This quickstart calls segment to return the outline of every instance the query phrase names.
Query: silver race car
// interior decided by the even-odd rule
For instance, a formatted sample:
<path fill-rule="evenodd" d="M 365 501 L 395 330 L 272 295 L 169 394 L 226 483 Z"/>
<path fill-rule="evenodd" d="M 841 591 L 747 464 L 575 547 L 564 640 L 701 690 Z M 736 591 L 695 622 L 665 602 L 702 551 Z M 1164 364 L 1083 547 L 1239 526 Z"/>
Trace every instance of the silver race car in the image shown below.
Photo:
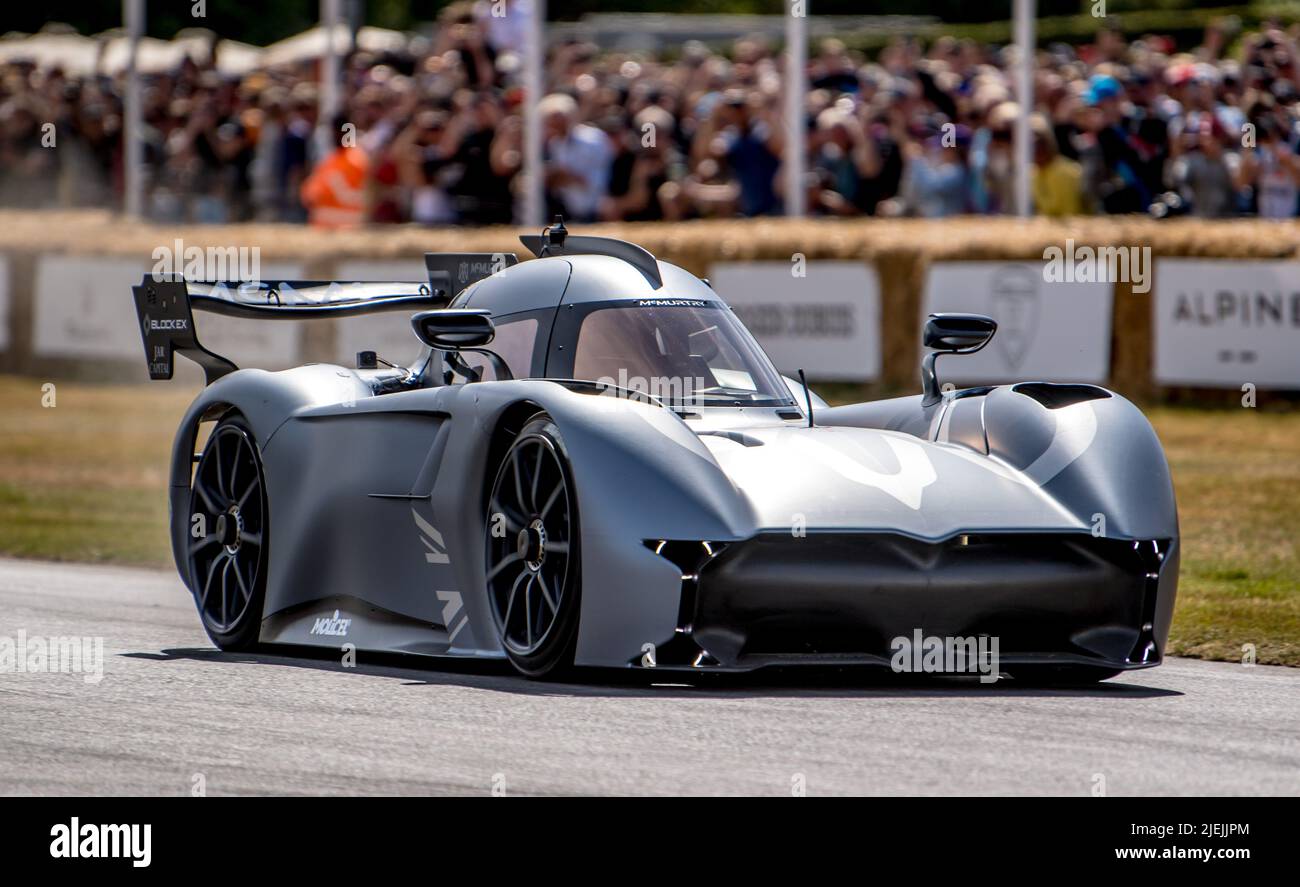
<path fill-rule="evenodd" d="M 996 323 L 978 315 L 932 315 L 925 326 L 920 395 L 832 408 L 778 371 L 709 283 L 624 241 L 574 235 L 558 223 L 521 241 L 538 258 L 520 264 L 512 254 L 429 254 L 427 282 L 210 284 L 147 278 L 133 291 L 152 379 L 171 379 L 176 351 L 203 366 L 208 383 L 179 424 L 170 476 L 171 534 L 176 564 L 212 640 L 224 650 L 283 644 L 449 657 L 506 658 L 526 676 L 552 675 L 571 666 L 726 672 L 789 664 L 872 665 L 912 671 L 906 646 L 993 641 L 1001 674 L 1037 681 L 1092 681 L 1161 662 L 1176 591 L 1180 540 L 1170 474 L 1157 436 L 1135 405 L 1100 386 L 1038 382 L 942 391 L 935 359 L 979 350 L 995 333 Z M 413 366 L 395 366 L 362 351 L 356 369 L 318 363 L 278 372 L 241 368 L 202 347 L 194 327 L 194 311 L 276 320 L 406 311 L 424 349 Z"/>

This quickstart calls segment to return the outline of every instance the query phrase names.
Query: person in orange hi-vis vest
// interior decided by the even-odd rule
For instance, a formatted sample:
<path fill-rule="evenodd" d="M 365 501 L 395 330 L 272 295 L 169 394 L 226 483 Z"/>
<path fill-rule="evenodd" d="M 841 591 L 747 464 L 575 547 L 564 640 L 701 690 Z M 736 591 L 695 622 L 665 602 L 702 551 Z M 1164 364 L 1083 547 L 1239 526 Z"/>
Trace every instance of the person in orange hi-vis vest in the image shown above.
<path fill-rule="evenodd" d="M 341 147 L 317 164 L 304 181 L 300 190 L 301 199 L 308 212 L 309 223 L 314 226 L 330 228 L 346 228 L 359 226 L 365 221 L 366 209 L 365 185 L 368 167 L 368 157 L 360 147 Z"/>

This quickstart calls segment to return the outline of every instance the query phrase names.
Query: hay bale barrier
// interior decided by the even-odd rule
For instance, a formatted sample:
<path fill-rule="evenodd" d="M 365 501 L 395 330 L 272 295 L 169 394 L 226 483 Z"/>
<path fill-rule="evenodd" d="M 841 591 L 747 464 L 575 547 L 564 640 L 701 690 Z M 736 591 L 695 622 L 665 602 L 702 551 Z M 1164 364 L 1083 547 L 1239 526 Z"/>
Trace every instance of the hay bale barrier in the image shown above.
<path fill-rule="evenodd" d="M 860 261 L 874 266 L 880 283 L 882 363 L 879 390 L 912 390 L 916 385 L 923 289 L 928 266 L 937 261 L 1043 261 L 1044 250 L 1068 242 L 1096 247 L 1150 247 L 1155 261 L 1163 257 L 1294 260 L 1300 257 L 1300 222 L 1248 219 L 1221 221 L 1186 219 L 1158 221 L 1140 217 L 1084 217 L 1062 220 L 961 217 L 939 220 L 905 219 L 801 220 L 767 219 L 585 225 L 581 232 L 631 240 L 698 275 L 707 277 L 714 262 L 789 261 L 797 252 L 813 264 L 819 260 Z M 0 210 L 0 256 L 7 258 L 9 347 L 0 357 L 0 368 L 13 372 L 51 371 L 52 364 L 35 360 L 31 350 L 33 267 L 38 258 L 50 255 L 128 257 L 146 264 L 155 249 L 181 239 L 186 246 L 258 247 L 262 262 L 292 262 L 328 279 L 340 263 L 351 260 L 415 260 L 425 251 L 525 252 L 518 242 L 519 228 L 425 228 L 402 225 L 342 232 L 279 224 L 161 226 L 131 222 L 104 211 L 39 212 Z M 1143 400 L 1187 393 L 1157 387 L 1152 378 L 1152 293 L 1135 294 L 1129 284 L 1115 284 L 1110 384 L 1122 393 Z M 329 351 L 329 333 L 311 341 L 313 355 Z M 121 300 L 127 311 L 127 293 L 105 292 L 103 298 Z"/>

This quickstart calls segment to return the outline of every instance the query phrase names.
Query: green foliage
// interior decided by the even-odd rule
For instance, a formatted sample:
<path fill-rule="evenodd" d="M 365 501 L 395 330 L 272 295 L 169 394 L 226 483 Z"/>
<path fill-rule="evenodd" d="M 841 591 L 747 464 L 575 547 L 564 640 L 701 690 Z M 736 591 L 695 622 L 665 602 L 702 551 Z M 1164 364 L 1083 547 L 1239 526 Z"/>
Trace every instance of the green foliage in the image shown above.
<path fill-rule="evenodd" d="M 264 46 L 315 25 L 319 15 L 319 0 L 278 0 L 256 4 L 241 0 L 206 0 L 206 17 L 194 18 L 195 0 L 147 0 L 147 34 L 167 39 L 183 28 L 207 27 L 224 37 Z M 923 36 L 950 34 L 997 42 L 1009 41 L 1012 0 L 921 0 L 806 0 L 809 15 L 904 15 L 933 17 L 943 24 L 926 30 Z M 1279 15 L 1285 22 L 1300 19 L 1300 0 L 1279 0 L 1223 7 L 1223 0 L 1105 0 L 1108 18 L 1118 18 L 1126 31 L 1186 34 L 1200 29 L 1212 18 L 1224 14 L 1237 14 L 1249 25 L 1269 15 Z M 785 7 L 785 0 L 566 0 L 562 3 L 552 0 L 547 15 L 552 20 L 575 20 L 587 14 L 600 12 L 720 14 L 779 14 Z M 83 0 L 49 0 L 37 5 L 10 4 L 5 12 L 2 30 L 37 31 L 48 22 L 66 22 L 86 35 L 121 26 L 121 2 L 88 3 Z M 1099 21 L 1089 13 L 1096 0 L 1038 0 L 1039 34 L 1043 40 L 1082 41 L 1094 34 Z M 435 19 L 448 0 L 361 0 L 366 24 L 402 30 L 416 29 Z M 883 37 L 864 34 L 855 36 L 854 44 L 866 48 L 880 45 Z"/>

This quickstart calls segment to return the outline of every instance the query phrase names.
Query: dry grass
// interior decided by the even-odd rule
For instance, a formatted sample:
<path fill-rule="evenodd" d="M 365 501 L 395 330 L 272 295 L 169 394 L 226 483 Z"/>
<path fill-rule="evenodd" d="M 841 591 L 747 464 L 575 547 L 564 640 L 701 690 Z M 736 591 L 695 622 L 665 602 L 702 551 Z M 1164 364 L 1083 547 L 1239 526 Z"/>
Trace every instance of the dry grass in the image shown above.
<path fill-rule="evenodd" d="M 1216 659 L 1241 659 L 1245 644 L 1255 644 L 1259 662 L 1300 665 L 1300 494 L 1300 414 L 1272 414 L 1242 409 L 1207 412 L 1165 408 L 1151 411 L 1151 417 L 1165 447 L 1174 476 L 1183 542 L 1180 590 L 1170 648 L 1172 653 Z"/>
<path fill-rule="evenodd" d="M 1255 644 L 1259 662 L 1300 665 L 1300 446 L 1300 414 L 1273 414 L 1244 409 L 1212 411 L 1161 407 L 1150 414 L 1170 458 L 1177 489 L 1183 538 L 1182 580 L 1170 646 L 1171 653 L 1219 659 L 1240 659 L 1243 644 Z M 0 552 L 28 557 L 165 566 L 171 564 L 167 538 L 166 470 L 174 428 L 195 391 L 178 384 L 112 387 L 59 382 L 55 409 L 42 408 L 40 380 L 0 376 Z"/>
<path fill-rule="evenodd" d="M 1043 249 L 1072 237 L 1078 244 L 1150 245 L 1155 255 L 1183 256 L 1281 258 L 1300 256 L 1300 221 L 1244 219 L 1215 222 L 1187 219 L 1159 222 L 1140 217 L 1084 217 L 1062 220 L 1039 218 L 1027 220 L 962 217 L 947 219 L 704 220 L 677 224 L 633 223 L 583 226 L 582 233 L 623 237 L 641 244 L 657 255 L 701 273 L 714 261 L 787 258 L 796 251 L 812 258 L 855 259 L 921 255 L 931 260 L 1041 258 Z M 514 226 L 472 229 L 387 226 L 346 232 L 320 231 L 297 225 L 162 226 L 125 222 L 104 211 L 43 212 L 0 210 L 0 252 L 81 252 L 148 257 L 154 248 L 180 238 L 187 245 L 258 246 L 264 260 L 330 262 L 342 258 L 409 258 L 427 251 L 512 251 L 525 254 Z"/>
<path fill-rule="evenodd" d="M 0 376 L 0 553 L 71 561 L 114 562 L 160 566 L 170 563 L 167 523 L 167 474 L 172 440 L 178 422 L 197 391 L 180 386 L 102 386 L 57 382 L 54 408 L 44 407 L 41 380 Z"/>

